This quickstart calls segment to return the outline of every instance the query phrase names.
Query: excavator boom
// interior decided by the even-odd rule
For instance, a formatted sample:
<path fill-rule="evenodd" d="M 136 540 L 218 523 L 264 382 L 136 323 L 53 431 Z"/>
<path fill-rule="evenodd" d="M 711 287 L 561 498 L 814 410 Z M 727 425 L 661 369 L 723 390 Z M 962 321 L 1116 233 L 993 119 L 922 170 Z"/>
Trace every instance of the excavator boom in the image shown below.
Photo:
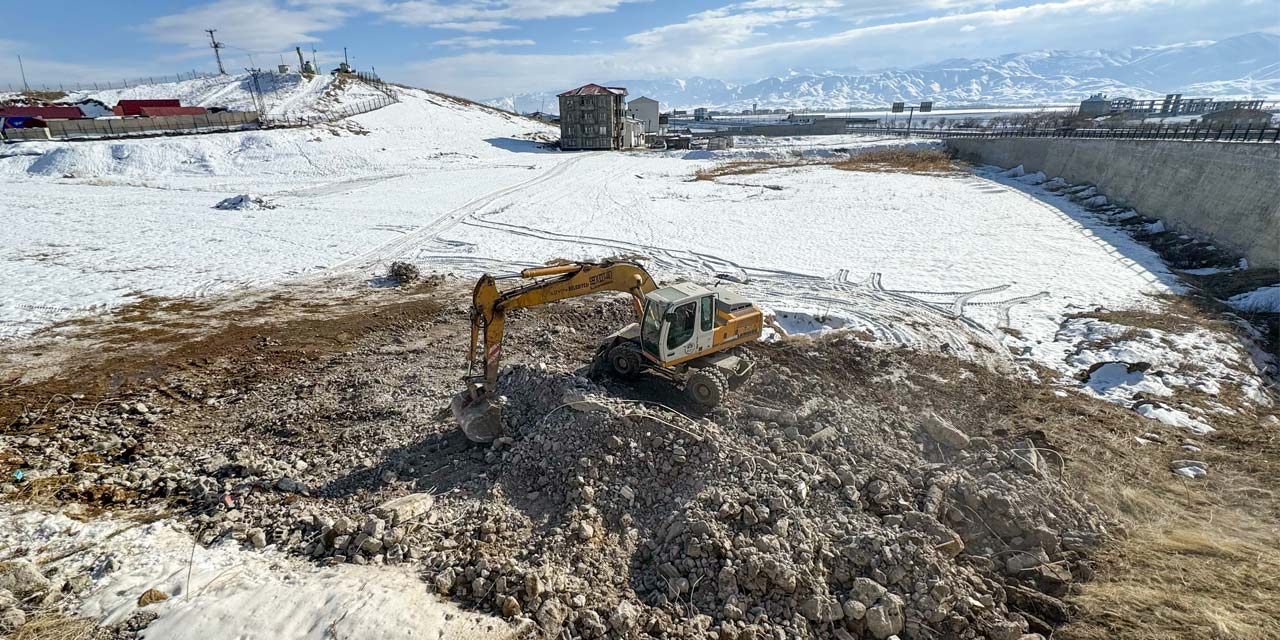
<path fill-rule="evenodd" d="M 622 292 L 630 294 L 635 301 L 637 321 L 640 317 L 644 296 L 657 288 L 653 279 L 641 265 L 629 261 L 608 261 L 598 263 L 580 262 L 554 266 L 525 269 L 518 274 L 499 278 L 486 274 L 477 283 L 473 292 L 470 347 L 468 353 L 467 391 L 453 400 L 453 413 L 471 440 L 489 441 L 501 434 L 500 410 L 495 399 L 490 397 L 496 386 L 500 366 L 506 312 L 603 292 Z M 498 290 L 497 279 L 519 278 L 532 281 L 504 292 Z"/>

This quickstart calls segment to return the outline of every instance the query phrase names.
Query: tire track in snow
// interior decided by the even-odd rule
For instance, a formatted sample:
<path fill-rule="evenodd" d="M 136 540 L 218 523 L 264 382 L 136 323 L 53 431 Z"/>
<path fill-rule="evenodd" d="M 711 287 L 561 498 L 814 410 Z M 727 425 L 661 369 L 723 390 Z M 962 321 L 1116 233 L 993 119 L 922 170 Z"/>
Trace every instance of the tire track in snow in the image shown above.
<path fill-rule="evenodd" d="M 746 266 L 725 258 L 683 249 L 676 249 L 597 237 L 553 232 L 522 225 L 477 219 L 462 220 L 464 225 L 549 241 L 594 246 L 620 253 L 647 254 L 657 266 L 670 271 L 719 278 L 727 271 L 736 271 L 744 276 L 734 288 L 763 304 L 777 310 L 824 307 L 826 316 L 833 311 L 852 328 L 865 330 L 877 339 L 913 347 L 950 350 L 977 359 L 1007 360 L 1007 354 L 996 335 L 987 327 L 969 317 L 948 312 L 975 296 L 1004 290 L 1008 285 L 958 293 L 957 301 L 947 301 L 944 306 L 880 287 L 880 274 L 873 274 L 864 285 L 847 281 L 847 269 L 830 278 L 784 270 Z M 919 292 L 925 294 L 957 296 L 953 293 Z"/>
<path fill-rule="evenodd" d="M 551 169 L 528 180 L 493 191 L 475 198 L 460 206 L 446 212 L 416 230 L 388 241 L 360 255 L 337 263 L 315 274 L 325 277 L 337 274 L 366 269 L 375 265 L 402 257 L 413 250 L 433 241 L 440 233 L 473 216 L 486 207 L 503 198 L 561 176 L 573 165 L 581 161 L 587 155 L 580 155 L 554 165 Z"/>

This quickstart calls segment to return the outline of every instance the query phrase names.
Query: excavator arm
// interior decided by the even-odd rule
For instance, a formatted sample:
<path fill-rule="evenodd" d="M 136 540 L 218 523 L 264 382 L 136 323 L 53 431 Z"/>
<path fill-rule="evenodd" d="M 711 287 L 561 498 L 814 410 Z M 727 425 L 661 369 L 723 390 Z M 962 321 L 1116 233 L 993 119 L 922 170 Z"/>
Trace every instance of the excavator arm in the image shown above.
<path fill-rule="evenodd" d="M 510 311 L 603 292 L 624 292 L 633 296 L 638 319 L 642 310 L 644 296 L 658 287 L 645 268 L 636 263 L 627 261 L 609 261 L 600 263 L 580 262 L 554 266 L 525 269 L 518 274 L 501 278 L 519 278 L 533 281 L 505 292 L 499 291 L 496 277 L 486 274 L 479 279 L 473 292 L 470 345 L 468 353 L 467 392 L 454 400 L 454 413 L 471 439 L 492 439 L 501 429 L 496 404 L 488 396 L 496 386 L 501 360 L 506 314 Z"/>

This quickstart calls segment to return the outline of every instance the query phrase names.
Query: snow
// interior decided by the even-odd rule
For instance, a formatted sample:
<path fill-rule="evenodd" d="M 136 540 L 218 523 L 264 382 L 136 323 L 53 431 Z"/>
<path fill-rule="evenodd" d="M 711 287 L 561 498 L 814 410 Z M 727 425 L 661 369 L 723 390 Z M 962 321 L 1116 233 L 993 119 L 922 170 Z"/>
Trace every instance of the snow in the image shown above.
<path fill-rule="evenodd" d="M 1280 313 L 1280 284 L 1275 284 L 1233 296 L 1228 299 L 1228 304 L 1235 308 L 1248 311 Z"/>
<path fill-rule="evenodd" d="M 108 309 L 144 295 L 205 296 L 236 288 L 338 276 L 358 284 L 382 273 L 393 259 L 468 278 L 558 260 L 640 254 L 659 279 L 722 280 L 779 316 L 788 333 L 811 333 L 846 327 L 877 341 L 976 353 L 1012 353 L 1077 380 L 1098 362 L 1154 363 L 1138 380 L 1098 381 L 1090 392 L 1123 403 L 1138 391 L 1163 387 L 1213 390 L 1228 381 L 1265 400 L 1247 355 L 1209 334 L 1129 338 L 1104 349 L 1078 349 L 1111 330 L 1069 316 L 1088 309 L 1157 309 L 1151 295 L 1181 290 L 1182 284 L 1153 251 L 1113 224 L 1126 214 L 1092 211 L 1090 198 L 1106 198 L 1093 187 L 991 166 L 956 175 L 846 172 L 818 163 L 708 181 L 692 180 L 695 171 L 723 160 L 839 157 L 862 148 L 899 144 L 897 139 L 851 136 L 740 139 L 737 148 L 712 152 L 559 153 L 542 145 L 556 130 L 540 123 L 429 93 L 405 89 L 401 102 L 333 126 L 110 142 L 26 143 L 0 149 L 0 177 L 12 186 L 0 209 L 13 230 L 0 240 L 0 335 L 24 335 L 51 322 Z M 219 202 L 250 193 L 276 208 L 211 211 Z M 1213 366 L 1202 376 L 1166 352 L 1175 347 L 1204 355 Z"/>
<path fill-rule="evenodd" d="M 1138 404 L 1135 409 L 1139 414 L 1147 418 L 1161 422 L 1168 425 L 1188 430 L 1200 436 L 1215 431 L 1212 427 L 1201 421 L 1193 418 L 1187 413 L 1178 409 L 1165 406 L 1153 401 L 1147 401 Z"/>
<path fill-rule="evenodd" d="M 254 81 L 249 73 L 223 76 L 204 77 L 168 83 L 144 84 L 126 88 L 97 90 L 88 89 L 71 92 L 59 102 L 72 103 L 92 99 L 111 107 L 123 99 L 179 99 L 184 106 L 222 107 L 232 110 L 245 111 L 258 109 L 254 96 Z M 312 107 L 334 82 L 334 76 L 318 75 L 308 79 L 295 72 L 286 74 L 266 73 L 258 75 L 258 85 L 269 114 L 313 112 Z"/>
<path fill-rule="evenodd" d="M 160 616 L 143 631 L 142 639 L 204 640 L 209 638 L 327 640 L 335 637 L 405 639 L 444 637 L 505 638 L 507 626 L 501 621 L 460 610 L 455 605 L 438 600 L 412 570 L 400 567 L 341 565 L 326 567 L 277 552 L 272 545 L 261 551 L 250 551 L 232 540 L 205 547 L 193 544 L 190 534 L 170 518 L 142 525 L 126 516 L 99 516 L 87 522 L 37 509 L 21 511 L 10 505 L 0 510 L 6 525 L 0 532 L 0 549 L 26 549 L 37 563 L 84 546 L 86 550 L 45 566 L 58 572 L 55 585 L 74 575 L 91 576 L 92 584 L 84 593 L 72 597 L 72 612 L 109 624 L 120 623 L 138 610 L 137 598 L 148 589 L 158 589 L 172 597 L 145 607 Z"/>

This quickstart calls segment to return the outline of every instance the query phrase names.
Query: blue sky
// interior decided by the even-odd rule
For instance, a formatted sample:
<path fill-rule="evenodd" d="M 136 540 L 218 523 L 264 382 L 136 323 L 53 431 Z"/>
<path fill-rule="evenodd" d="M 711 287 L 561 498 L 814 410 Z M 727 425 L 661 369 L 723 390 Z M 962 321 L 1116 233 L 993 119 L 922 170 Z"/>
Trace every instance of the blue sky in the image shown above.
<path fill-rule="evenodd" d="M 43 0 L 36 5 L 7 0 L 6 27 L 0 34 L 0 86 L 20 83 L 16 59 L 21 53 L 32 84 L 104 80 L 216 68 L 204 29 L 217 28 L 228 70 L 248 67 L 251 54 L 259 66 L 275 65 L 287 51 L 286 62 L 296 63 L 292 47 L 316 48 L 322 65 L 332 67 L 347 46 L 357 68 L 374 67 L 385 78 L 476 98 L 574 86 L 586 81 L 701 76 L 746 82 L 796 69 L 868 70 L 1045 48 L 1078 49 L 1152 45 L 1221 38 L 1251 31 L 1280 32 L 1280 11 L 1275 0 L 752 0 L 737 2 L 702 0 L 170 0 L 96 1 Z"/>

